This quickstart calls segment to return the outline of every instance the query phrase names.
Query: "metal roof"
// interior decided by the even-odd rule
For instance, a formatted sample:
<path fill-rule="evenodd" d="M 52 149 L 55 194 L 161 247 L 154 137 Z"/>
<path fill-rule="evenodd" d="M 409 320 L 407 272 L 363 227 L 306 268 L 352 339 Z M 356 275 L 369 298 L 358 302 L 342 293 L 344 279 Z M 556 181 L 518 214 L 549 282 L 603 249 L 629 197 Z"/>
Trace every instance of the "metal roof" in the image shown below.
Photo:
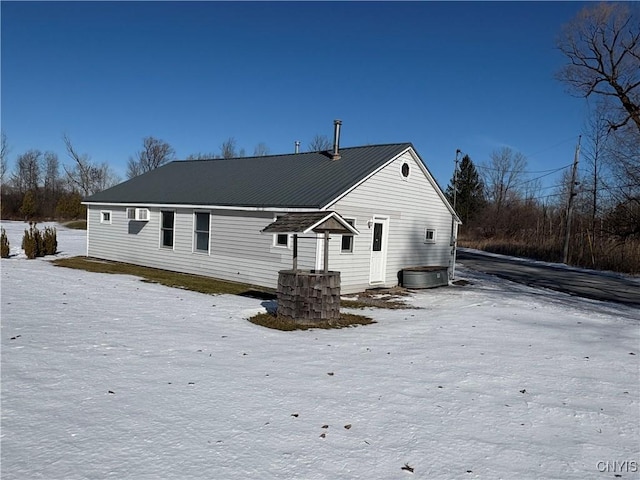
<path fill-rule="evenodd" d="M 175 161 L 86 198 L 87 203 L 195 205 L 229 207 L 282 208 L 322 208 L 365 178 L 374 171 L 413 145 L 409 143 L 340 148 L 341 160 L 331 160 L 329 152 L 313 152 L 283 155 L 226 159 Z"/>

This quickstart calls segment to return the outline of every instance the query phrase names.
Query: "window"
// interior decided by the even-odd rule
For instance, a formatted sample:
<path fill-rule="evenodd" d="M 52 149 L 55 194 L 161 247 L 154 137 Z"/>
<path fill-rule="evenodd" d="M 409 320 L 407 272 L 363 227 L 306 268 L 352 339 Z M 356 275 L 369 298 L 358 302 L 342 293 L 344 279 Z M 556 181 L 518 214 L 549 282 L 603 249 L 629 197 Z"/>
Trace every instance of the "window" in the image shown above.
<path fill-rule="evenodd" d="M 425 243 L 436 243 L 436 230 L 427 228 L 425 231 Z"/>
<path fill-rule="evenodd" d="M 100 214 L 100 223 L 109 224 L 113 223 L 111 221 L 112 212 L 110 211 L 101 211 Z"/>
<path fill-rule="evenodd" d="M 274 237 L 274 246 L 279 247 L 287 248 L 289 245 L 289 235 L 287 234 L 275 234 Z"/>
<path fill-rule="evenodd" d="M 408 163 L 403 163 L 401 167 L 401 173 L 403 178 L 406 179 L 409 177 L 410 171 L 410 167 Z"/>
<path fill-rule="evenodd" d="M 352 253 L 353 251 L 354 235 L 344 234 L 343 233 L 341 241 L 341 253 Z M 351 226 L 355 226 L 355 219 L 345 219 L 345 221 L 351 225 Z"/>
<path fill-rule="evenodd" d="M 195 225 L 194 246 L 194 250 L 200 252 L 209 252 L 209 241 L 210 219 L 210 214 L 207 212 L 195 212 Z"/>
<path fill-rule="evenodd" d="M 174 232 L 175 212 L 171 211 L 161 211 L 161 246 L 173 248 L 174 244 Z"/>
<path fill-rule="evenodd" d="M 143 208 L 127 208 L 126 210 L 127 220 L 144 221 L 149 221 L 150 214 L 149 213 L 149 209 Z"/>
<path fill-rule="evenodd" d="M 383 223 L 374 222 L 373 240 L 372 251 L 377 252 L 382 251 L 382 245 L 383 237 L 382 239 L 383 231 Z"/>

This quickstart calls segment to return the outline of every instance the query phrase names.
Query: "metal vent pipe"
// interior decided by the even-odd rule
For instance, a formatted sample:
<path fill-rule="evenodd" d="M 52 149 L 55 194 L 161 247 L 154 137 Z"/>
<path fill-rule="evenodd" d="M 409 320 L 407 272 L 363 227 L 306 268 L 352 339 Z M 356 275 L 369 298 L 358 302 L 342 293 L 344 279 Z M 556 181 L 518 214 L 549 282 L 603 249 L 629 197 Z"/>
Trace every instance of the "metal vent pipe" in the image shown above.
<path fill-rule="evenodd" d="M 333 150 L 331 156 L 333 160 L 337 160 L 341 158 L 339 151 L 340 129 L 342 121 L 337 119 L 334 122 L 334 135 Z"/>

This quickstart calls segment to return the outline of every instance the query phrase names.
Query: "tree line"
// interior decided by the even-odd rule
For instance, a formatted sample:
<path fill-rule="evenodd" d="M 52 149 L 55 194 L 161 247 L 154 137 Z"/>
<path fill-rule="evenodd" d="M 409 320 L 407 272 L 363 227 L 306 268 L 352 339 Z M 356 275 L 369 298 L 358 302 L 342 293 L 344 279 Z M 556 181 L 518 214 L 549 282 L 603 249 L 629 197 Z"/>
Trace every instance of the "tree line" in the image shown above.
<path fill-rule="evenodd" d="M 549 261 L 563 261 L 575 265 L 636 273 L 640 273 L 640 18 L 637 4 L 602 3 L 587 6 L 570 22 L 564 26 L 557 39 L 557 48 L 566 56 L 566 63 L 557 74 L 557 79 L 565 84 L 569 93 L 588 100 L 588 114 L 577 151 L 579 165 L 574 176 L 571 159 L 557 169 L 543 172 L 528 171 L 526 155 L 508 148 L 493 151 L 488 159 L 476 164 L 465 154 L 446 189 L 446 195 L 456 208 L 464 224 L 460 229 L 459 244 L 507 254 L 522 255 Z M 542 186 L 541 179 L 555 177 L 551 186 Z"/>
<path fill-rule="evenodd" d="M 499 253 L 521 255 L 549 261 L 565 261 L 574 265 L 640 274 L 640 18 L 636 4 L 601 4 L 589 5 L 563 28 L 556 45 L 568 62 L 556 75 L 566 85 L 570 93 L 587 99 L 589 108 L 587 120 L 576 150 L 579 166 L 573 176 L 573 161 L 547 172 L 528 172 L 526 156 L 509 148 L 495 150 L 487 160 L 476 165 L 467 154 L 462 158 L 446 190 L 446 195 L 456 208 L 464 224 L 460 229 L 459 245 L 479 248 Z M 542 187 L 541 180 L 552 175 L 557 175 L 551 186 Z M 564 257 L 565 243 L 568 248 L 568 257 Z"/>
<path fill-rule="evenodd" d="M 68 135 L 63 135 L 62 140 L 68 160 L 63 164 L 55 152 L 32 149 L 17 155 L 12 169 L 8 168 L 10 148 L 6 135 L 2 131 L 0 139 L 0 186 L 1 190 L 0 207 L 1 218 L 25 220 L 44 219 L 72 220 L 86 218 L 86 209 L 81 203 L 84 198 L 117 184 L 123 181 L 107 163 L 94 162 L 89 155 L 78 151 Z M 176 159 L 176 152 L 168 142 L 151 136 L 143 138 L 141 149 L 134 153 L 127 161 L 126 178 L 129 179 L 150 171 Z M 245 148 L 239 148 L 234 137 L 229 137 L 219 147 L 219 152 L 200 152 L 187 155 L 186 160 L 200 160 L 237 158 L 246 156 Z M 308 151 L 328 150 L 332 145 L 326 135 L 315 135 L 308 145 Z M 253 156 L 257 157 L 270 155 L 270 150 L 264 142 L 260 142 L 254 147 Z"/>

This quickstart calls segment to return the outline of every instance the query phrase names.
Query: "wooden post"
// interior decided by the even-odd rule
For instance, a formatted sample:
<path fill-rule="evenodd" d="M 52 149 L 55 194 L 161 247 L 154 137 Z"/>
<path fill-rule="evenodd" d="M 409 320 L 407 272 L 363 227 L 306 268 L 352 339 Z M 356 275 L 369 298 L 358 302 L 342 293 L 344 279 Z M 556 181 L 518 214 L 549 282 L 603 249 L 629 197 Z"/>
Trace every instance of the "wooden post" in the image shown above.
<path fill-rule="evenodd" d="M 328 270 L 329 250 L 329 231 L 325 230 L 324 235 L 324 273 L 328 273 L 329 269 Z"/>
<path fill-rule="evenodd" d="M 293 270 L 297 272 L 297 267 L 298 247 L 298 238 L 297 234 L 293 234 Z"/>

